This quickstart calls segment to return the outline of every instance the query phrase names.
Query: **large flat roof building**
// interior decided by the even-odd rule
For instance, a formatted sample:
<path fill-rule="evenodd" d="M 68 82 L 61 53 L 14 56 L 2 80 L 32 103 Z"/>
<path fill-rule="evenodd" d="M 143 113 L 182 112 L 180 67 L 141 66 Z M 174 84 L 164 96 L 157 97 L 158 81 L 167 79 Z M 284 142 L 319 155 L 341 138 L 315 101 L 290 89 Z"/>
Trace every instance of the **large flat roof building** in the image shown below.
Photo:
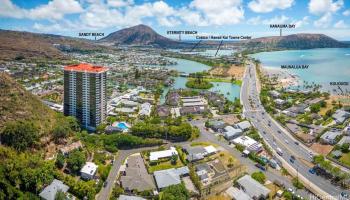
<path fill-rule="evenodd" d="M 71 65 L 64 67 L 64 114 L 67 115 L 76 117 L 79 121 L 82 127 L 91 130 L 95 130 L 98 125 L 102 123 L 105 119 L 107 115 L 106 87 L 106 83 L 107 75 L 108 68 L 100 66 L 95 66 L 85 63 L 81 63 L 83 64 Z"/>

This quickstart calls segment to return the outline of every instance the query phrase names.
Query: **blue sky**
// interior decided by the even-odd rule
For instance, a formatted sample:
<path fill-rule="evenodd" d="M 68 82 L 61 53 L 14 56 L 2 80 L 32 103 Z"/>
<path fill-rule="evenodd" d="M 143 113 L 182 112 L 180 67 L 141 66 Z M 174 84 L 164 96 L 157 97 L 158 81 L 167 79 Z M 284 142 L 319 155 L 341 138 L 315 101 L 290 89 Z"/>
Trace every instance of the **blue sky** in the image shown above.
<path fill-rule="evenodd" d="M 278 35 L 280 31 L 269 28 L 269 24 L 296 24 L 296 28 L 283 30 L 284 34 L 301 33 L 323 33 L 340 40 L 350 40 L 350 0 L 344 0 L 182 0 L 143 0 L 25 0 L 0 0 L 0 28 L 5 29 L 57 34 L 72 36 L 78 36 L 79 32 L 102 32 L 106 34 L 127 27 L 143 23 L 149 25 L 162 35 L 166 35 L 166 30 L 197 30 L 200 34 L 229 35 L 248 35 L 254 38 L 264 36 Z"/>

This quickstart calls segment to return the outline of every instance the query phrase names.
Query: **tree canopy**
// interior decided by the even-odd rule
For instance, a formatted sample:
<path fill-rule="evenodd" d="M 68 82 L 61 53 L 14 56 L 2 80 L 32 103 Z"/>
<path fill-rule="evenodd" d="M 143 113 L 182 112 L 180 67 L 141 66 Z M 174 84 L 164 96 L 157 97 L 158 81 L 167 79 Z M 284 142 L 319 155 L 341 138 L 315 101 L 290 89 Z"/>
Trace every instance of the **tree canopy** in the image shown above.
<path fill-rule="evenodd" d="M 162 199 L 173 200 L 185 200 L 189 199 L 190 196 L 188 191 L 183 184 L 180 184 L 176 185 L 172 185 L 168 187 L 166 187 L 163 191 Z"/>
<path fill-rule="evenodd" d="M 38 128 L 34 126 L 34 124 L 28 121 L 16 121 L 14 122 L 10 122 L 6 123 L 5 127 L 1 134 L 1 139 L 2 143 L 12 147 L 18 151 L 23 151 L 33 146 L 39 139 L 39 135 Z"/>

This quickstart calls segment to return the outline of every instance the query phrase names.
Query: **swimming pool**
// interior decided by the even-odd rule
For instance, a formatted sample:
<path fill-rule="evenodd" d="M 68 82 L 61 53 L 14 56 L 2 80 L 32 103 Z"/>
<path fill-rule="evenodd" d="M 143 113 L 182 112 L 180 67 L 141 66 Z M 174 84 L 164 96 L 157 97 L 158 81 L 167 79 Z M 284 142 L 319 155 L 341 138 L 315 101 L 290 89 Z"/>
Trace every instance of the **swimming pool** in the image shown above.
<path fill-rule="evenodd" d="M 118 128 L 122 128 L 120 129 L 124 130 L 128 129 L 127 125 L 125 123 L 121 122 L 117 124 Z"/>
<path fill-rule="evenodd" d="M 114 127 L 117 127 L 121 129 L 123 131 L 127 131 L 129 127 L 129 125 L 125 122 L 115 122 L 111 125 Z"/>

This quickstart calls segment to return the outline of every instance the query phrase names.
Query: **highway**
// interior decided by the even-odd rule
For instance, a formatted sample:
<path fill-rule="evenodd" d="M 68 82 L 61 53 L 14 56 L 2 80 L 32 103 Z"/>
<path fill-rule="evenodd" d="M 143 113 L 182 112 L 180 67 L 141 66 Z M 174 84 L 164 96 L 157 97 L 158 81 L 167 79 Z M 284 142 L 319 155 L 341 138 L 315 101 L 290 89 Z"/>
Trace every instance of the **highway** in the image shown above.
<path fill-rule="evenodd" d="M 304 177 L 309 181 L 306 186 L 316 185 L 324 192 L 334 197 L 339 197 L 340 193 L 345 190 L 331 184 L 330 181 L 314 174 L 309 173 L 309 170 L 313 163 L 311 163 L 313 154 L 305 147 L 300 144 L 283 128 L 265 111 L 260 101 L 259 96 L 257 77 L 257 73 L 255 67 L 251 62 L 247 66 L 245 74 L 243 78 L 243 83 L 241 89 L 241 102 L 243 105 L 243 115 L 250 120 L 255 128 L 259 131 L 265 142 L 277 152 L 277 148 L 280 148 L 283 152 L 282 159 L 287 162 L 290 167 L 294 168 L 297 172 L 297 176 Z M 293 163 L 291 160 L 291 155 L 296 158 Z"/>

